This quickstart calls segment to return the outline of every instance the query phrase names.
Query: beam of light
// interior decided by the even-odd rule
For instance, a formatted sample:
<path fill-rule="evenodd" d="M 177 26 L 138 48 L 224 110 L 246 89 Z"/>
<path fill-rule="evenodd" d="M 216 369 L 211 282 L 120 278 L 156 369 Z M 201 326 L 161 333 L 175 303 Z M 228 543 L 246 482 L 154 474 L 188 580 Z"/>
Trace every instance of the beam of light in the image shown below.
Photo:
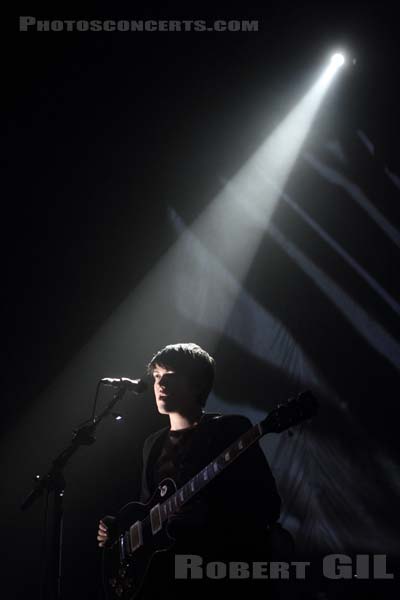
<path fill-rule="evenodd" d="M 293 243 L 284 236 L 277 227 L 270 223 L 269 232 L 275 241 L 312 280 L 318 287 L 334 304 L 352 326 L 369 344 L 373 348 L 398 370 L 400 370 L 400 345 L 394 337 L 379 323 L 375 320 L 336 283 L 325 273 Z"/>
<path fill-rule="evenodd" d="M 185 232 L 187 243 L 185 249 L 185 259 L 189 262 L 177 271 L 180 275 L 174 288 L 175 302 L 178 311 L 182 311 L 187 319 L 213 329 L 222 336 L 220 328 L 223 322 L 212 308 L 217 296 L 219 307 L 231 304 L 236 299 L 229 321 L 229 327 L 225 334 L 230 339 L 260 360 L 284 372 L 286 377 L 301 380 L 301 385 L 314 386 L 321 385 L 321 375 L 317 372 L 309 358 L 285 326 L 254 299 L 194 235 L 175 211 L 171 209 L 170 216 L 176 230 L 181 234 Z"/>
<path fill-rule="evenodd" d="M 365 133 L 361 130 L 357 130 L 357 134 L 371 155 L 375 155 L 375 150 L 374 145 Z"/>
<path fill-rule="evenodd" d="M 385 548 L 385 552 L 399 553 L 399 541 L 385 509 L 378 511 L 376 507 L 386 507 L 393 489 L 399 485 L 398 468 L 394 463 L 388 470 L 388 456 L 375 457 L 376 449 L 367 435 L 363 444 L 354 444 L 354 439 L 360 439 L 357 424 L 341 418 L 340 444 L 328 431 L 322 441 L 312 430 L 300 429 L 290 438 L 280 437 L 273 457 L 269 459 L 277 478 L 278 486 L 285 500 L 284 511 L 281 515 L 282 524 L 296 534 L 296 544 L 299 550 L 308 550 L 312 547 L 325 553 L 343 551 L 361 547 L 373 553 Z M 362 506 L 363 510 L 354 513 L 353 506 Z M 384 479 L 382 485 L 375 485 L 380 476 Z"/>
<path fill-rule="evenodd" d="M 341 173 L 335 168 L 325 163 L 313 154 L 307 152 L 304 155 L 305 160 L 322 176 L 330 182 L 346 191 L 349 196 L 359 205 L 385 234 L 396 246 L 400 247 L 400 232 L 375 206 L 367 197 L 361 188 L 347 177 Z"/>
<path fill-rule="evenodd" d="M 112 373 L 116 376 L 139 376 L 146 360 L 162 345 L 179 341 L 195 341 L 213 352 L 224 330 L 245 278 L 279 197 L 279 192 L 268 190 L 266 176 L 275 181 L 279 189 L 284 188 L 305 139 L 328 88 L 327 71 L 331 72 L 330 64 L 311 88 L 253 156 L 245 164 L 191 227 L 191 232 L 185 232 L 169 250 L 66 367 L 64 371 L 39 398 L 48 419 L 62 422 L 71 427 L 82 418 L 83 404 L 89 406 L 94 383 L 106 373 Z M 196 326 L 193 319 L 184 319 L 181 312 L 177 311 L 172 290 L 185 265 L 185 250 L 193 233 L 238 282 L 236 294 L 221 295 L 218 285 L 214 285 L 214 296 L 204 305 L 208 311 L 203 322 L 213 322 L 213 327 Z M 25 417 L 24 428 L 20 430 L 21 441 L 31 426 L 39 432 L 44 427 L 40 421 L 42 412 L 33 403 Z M 198 291 L 201 296 L 208 287 L 199 282 Z M 185 306 L 187 315 L 193 314 L 193 305 Z"/>
<path fill-rule="evenodd" d="M 319 85 L 320 85 L 322 89 L 326 89 L 339 69 L 344 65 L 345 61 L 343 54 L 335 53 L 331 58 L 330 62 L 319 81 Z"/>
<path fill-rule="evenodd" d="M 285 187 L 297 159 L 300 151 L 337 69 L 337 65 L 329 63 L 312 87 L 262 145 L 226 185 L 209 206 L 191 227 L 194 234 L 218 259 L 228 269 L 232 272 L 239 283 L 243 282 L 249 270 L 277 203 L 280 193 Z M 221 330 L 229 317 L 233 302 L 224 306 L 224 310 L 215 307 L 223 321 L 219 328 Z M 278 188 L 272 189 L 269 184 L 270 179 L 274 181 Z"/>
<path fill-rule="evenodd" d="M 386 291 L 380 283 L 367 271 L 331 236 L 291 197 L 285 192 L 281 191 L 280 198 L 290 206 L 302 219 L 306 223 L 318 234 L 320 238 L 326 242 L 362 279 L 390 306 L 393 311 L 400 315 L 400 303 Z M 272 181 L 270 185 L 274 185 Z"/>

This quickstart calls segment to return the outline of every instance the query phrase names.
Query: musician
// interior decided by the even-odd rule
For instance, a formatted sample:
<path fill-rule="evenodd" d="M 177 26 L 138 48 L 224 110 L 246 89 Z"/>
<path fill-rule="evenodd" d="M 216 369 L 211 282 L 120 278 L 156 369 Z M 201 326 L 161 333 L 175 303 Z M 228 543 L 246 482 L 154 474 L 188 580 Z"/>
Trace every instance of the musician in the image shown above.
<path fill-rule="evenodd" d="M 215 373 L 215 360 L 204 350 L 194 343 L 182 343 L 167 346 L 155 354 L 148 365 L 148 372 L 153 380 L 155 399 L 159 413 L 168 416 L 170 424 L 146 438 L 143 449 L 143 462 L 140 501 L 146 504 L 163 478 L 171 477 L 179 488 L 253 425 L 245 416 L 212 414 L 205 411 L 206 402 L 213 385 Z M 217 560 L 247 560 L 249 551 L 265 547 L 269 528 L 278 520 L 280 509 L 280 500 L 272 473 L 264 454 L 257 443 L 241 455 L 183 507 L 168 523 L 168 532 L 176 541 L 174 552 L 197 554 Z M 104 546 L 108 538 L 109 527 L 104 521 L 100 521 L 98 535 L 99 546 Z"/>

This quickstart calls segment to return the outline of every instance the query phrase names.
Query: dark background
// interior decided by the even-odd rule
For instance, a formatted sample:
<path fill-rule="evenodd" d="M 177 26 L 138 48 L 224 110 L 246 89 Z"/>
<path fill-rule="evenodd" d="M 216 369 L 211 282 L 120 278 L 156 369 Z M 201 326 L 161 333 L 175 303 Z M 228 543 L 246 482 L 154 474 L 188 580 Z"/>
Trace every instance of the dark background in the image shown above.
<path fill-rule="evenodd" d="M 372 203 L 399 232 L 399 190 L 386 171 L 399 174 L 398 19 L 388 4 L 281 4 L 252 10 L 243 7 L 209 14 L 188 10 L 123 8 L 82 12 L 70 11 L 33 12 L 37 18 L 186 18 L 259 19 L 258 33 L 86 33 L 18 32 L 18 16 L 7 20 L 3 52 L 4 151 L 6 164 L 2 197 L 2 312 L 4 333 L 2 446 L 4 545 L 7 556 L 7 598 L 39 597 L 42 501 L 23 514 L 18 507 L 29 490 L 34 472 L 44 472 L 55 454 L 69 441 L 71 430 L 89 415 L 97 378 L 108 374 L 139 376 L 151 354 L 161 346 L 182 339 L 203 343 L 208 326 L 185 319 L 175 327 L 166 322 L 170 310 L 165 278 L 152 311 L 151 326 L 128 328 L 124 343 L 114 340 L 112 315 L 177 239 L 169 214 L 171 207 L 190 225 L 221 188 L 300 98 L 332 48 L 345 47 L 352 60 L 329 93 L 305 149 L 330 162 L 325 142 L 338 139 L 348 158 L 344 171 L 349 180 L 362 188 Z M 370 345 L 315 284 L 266 235 L 245 282 L 245 290 L 290 332 L 318 372 L 325 411 L 309 437 L 270 459 L 288 507 L 286 514 L 308 521 L 304 504 L 296 505 L 289 466 L 299 462 L 324 460 L 329 472 L 325 479 L 314 465 L 312 482 L 316 496 L 327 494 L 307 536 L 320 549 L 398 554 L 398 440 L 399 363 Z M 150 394 L 124 406 L 125 424 L 105 424 L 94 447 L 84 449 L 68 468 L 65 527 L 65 598 L 88 598 L 97 593 L 99 561 L 95 541 L 97 519 L 135 495 L 143 439 L 165 423 L 155 412 Z M 313 174 L 306 160 L 299 161 L 288 188 L 304 208 L 395 299 L 399 300 L 398 247 L 340 188 Z M 301 383 L 303 375 L 270 365 L 267 356 L 223 331 L 214 349 L 219 367 L 213 407 L 255 416 L 271 408 Z M 273 215 L 276 224 L 370 315 L 372 339 L 376 322 L 399 343 L 398 314 L 311 232 L 305 230 L 284 202 Z M 361 130 L 373 141 L 375 154 L 369 155 L 356 133 Z M 101 350 L 95 340 L 101 326 L 110 327 Z M 348 407 L 352 419 L 339 412 L 337 399 Z M 335 505 L 338 487 L 345 492 Z M 379 588 L 388 598 L 393 588 Z"/>

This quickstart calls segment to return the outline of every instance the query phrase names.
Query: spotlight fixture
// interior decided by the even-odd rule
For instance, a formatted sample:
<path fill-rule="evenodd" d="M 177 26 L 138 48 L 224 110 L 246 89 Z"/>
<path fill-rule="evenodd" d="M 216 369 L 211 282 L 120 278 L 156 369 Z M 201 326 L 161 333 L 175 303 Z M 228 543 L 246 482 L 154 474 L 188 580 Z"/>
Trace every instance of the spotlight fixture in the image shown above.
<path fill-rule="evenodd" d="M 345 63 L 345 58 L 343 54 L 339 53 L 335 53 L 331 58 L 331 63 L 337 68 L 341 66 Z"/>

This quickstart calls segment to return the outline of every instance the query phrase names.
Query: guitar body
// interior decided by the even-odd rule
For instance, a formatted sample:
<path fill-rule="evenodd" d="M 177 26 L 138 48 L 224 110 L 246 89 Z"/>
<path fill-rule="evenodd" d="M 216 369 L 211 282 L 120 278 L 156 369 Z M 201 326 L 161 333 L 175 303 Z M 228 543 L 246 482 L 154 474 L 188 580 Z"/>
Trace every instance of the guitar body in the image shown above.
<path fill-rule="evenodd" d="M 153 496 L 147 504 L 133 502 L 125 505 L 117 516 L 115 534 L 111 534 L 111 540 L 104 553 L 103 581 L 109 600 L 137 600 L 154 554 L 170 549 L 175 541 L 168 534 L 168 522 L 191 498 L 199 492 L 252 445 L 268 432 L 279 433 L 315 415 L 317 410 L 317 402 L 310 392 L 306 391 L 276 408 L 262 421 L 248 430 L 178 490 L 173 479 L 164 479 L 158 486 Z M 282 554 L 291 554 L 286 538 L 286 549 L 281 549 Z M 279 530 L 275 529 L 274 537 L 278 540 L 279 536 Z"/>
<path fill-rule="evenodd" d="M 139 595 L 141 590 L 153 557 L 155 553 L 169 550 L 174 545 L 174 540 L 168 535 L 165 523 L 158 528 L 157 524 L 151 518 L 151 512 L 154 507 L 167 499 L 177 491 L 175 482 L 171 479 L 165 479 L 159 485 L 156 491 L 147 504 L 132 502 L 125 505 L 117 516 L 117 537 L 110 546 L 104 550 L 103 576 L 104 586 L 109 600 L 135 600 Z M 134 527 L 132 532 L 132 526 L 140 522 L 140 532 Z"/>

